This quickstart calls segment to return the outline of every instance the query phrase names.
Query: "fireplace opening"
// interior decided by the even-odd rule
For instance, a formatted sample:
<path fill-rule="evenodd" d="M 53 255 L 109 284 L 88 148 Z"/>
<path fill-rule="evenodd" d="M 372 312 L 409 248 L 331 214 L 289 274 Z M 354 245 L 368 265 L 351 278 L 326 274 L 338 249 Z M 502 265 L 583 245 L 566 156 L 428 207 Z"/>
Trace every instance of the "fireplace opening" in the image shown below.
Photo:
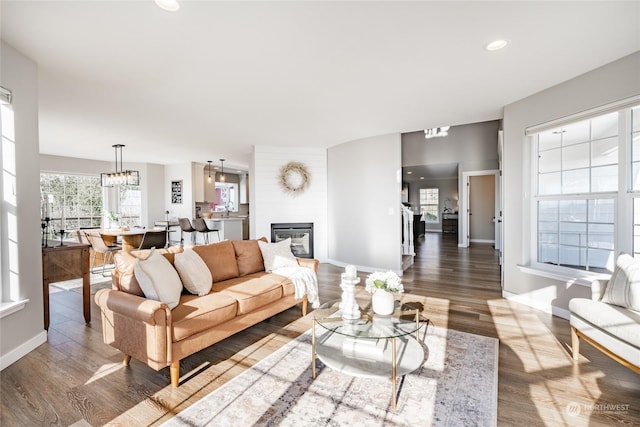
<path fill-rule="evenodd" d="M 294 256 L 302 258 L 314 258 L 313 229 L 313 223 L 271 223 L 271 242 L 278 242 L 291 237 L 291 249 Z"/>

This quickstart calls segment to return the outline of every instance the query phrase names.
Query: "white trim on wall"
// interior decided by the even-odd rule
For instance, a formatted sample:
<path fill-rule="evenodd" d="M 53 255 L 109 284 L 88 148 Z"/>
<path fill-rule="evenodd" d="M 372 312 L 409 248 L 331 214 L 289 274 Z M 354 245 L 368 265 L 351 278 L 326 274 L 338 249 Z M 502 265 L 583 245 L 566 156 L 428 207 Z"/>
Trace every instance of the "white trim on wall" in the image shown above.
<path fill-rule="evenodd" d="M 47 332 L 43 330 L 42 332 L 24 342 L 15 348 L 0 356 L 0 370 L 2 370 L 9 366 L 30 352 L 34 350 L 39 346 L 47 341 Z"/>
<path fill-rule="evenodd" d="M 499 209 L 498 202 L 499 197 L 498 192 L 498 183 L 500 170 L 496 169 L 489 170 L 467 171 L 462 173 L 462 179 L 459 184 L 460 204 L 459 219 L 461 238 L 459 241 L 459 247 L 468 247 L 470 242 L 469 229 L 468 208 L 469 210 L 469 197 L 468 184 L 470 176 L 479 176 L 494 175 L 496 184 L 495 193 L 496 191 L 496 216 L 497 218 Z M 495 243 L 495 240 L 490 242 Z"/>

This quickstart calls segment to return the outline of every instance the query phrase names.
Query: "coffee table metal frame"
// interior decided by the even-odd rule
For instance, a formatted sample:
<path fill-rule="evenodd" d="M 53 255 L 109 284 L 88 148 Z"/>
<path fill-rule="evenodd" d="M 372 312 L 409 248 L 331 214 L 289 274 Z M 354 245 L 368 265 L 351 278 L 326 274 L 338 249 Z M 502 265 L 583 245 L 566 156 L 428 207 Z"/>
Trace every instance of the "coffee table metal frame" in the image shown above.
<path fill-rule="evenodd" d="M 414 339 L 411 335 L 415 332 L 415 341 L 422 346 L 423 343 L 420 338 L 421 321 L 428 325 L 429 320 L 422 316 L 419 309 L 412 309 L 406 310 L 398 309 L 388 316 L 378 316 L 361 309 L 362 315 L 360 319 L 352 320 L 342 318 L 339 308 L 340 300 L 335 300 L 324 304 L 314 311 L 312 333 L 312 379 L 316 378 L 317 341 L 316 332 L 316 326 L 320 325 L 330 334 L 338 334 L 358 340 L 377 339 L 386 339 L 391 345 L 391 366 L 392 400 L 393 410 L 397 406 L 397 355 L 396 338 L 407 336 L 410 339 Z M 374 317 L 391 320 L 394 328 L 386 328 L 386 332 L 373 331 Z"/>

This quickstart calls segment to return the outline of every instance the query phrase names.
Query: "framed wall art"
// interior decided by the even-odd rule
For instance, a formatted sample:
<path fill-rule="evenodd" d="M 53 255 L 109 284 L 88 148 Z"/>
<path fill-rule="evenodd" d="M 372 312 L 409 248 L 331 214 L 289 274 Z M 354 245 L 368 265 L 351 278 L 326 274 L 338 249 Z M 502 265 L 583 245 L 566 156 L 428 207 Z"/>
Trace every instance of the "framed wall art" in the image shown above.
<path fill-rule="evenodd" d="M 181 180 L 174 180 L 176 181 L 171 181 L 171 203 L 174 204 L 182 204 L 182 199 L 183 181 Z"/>

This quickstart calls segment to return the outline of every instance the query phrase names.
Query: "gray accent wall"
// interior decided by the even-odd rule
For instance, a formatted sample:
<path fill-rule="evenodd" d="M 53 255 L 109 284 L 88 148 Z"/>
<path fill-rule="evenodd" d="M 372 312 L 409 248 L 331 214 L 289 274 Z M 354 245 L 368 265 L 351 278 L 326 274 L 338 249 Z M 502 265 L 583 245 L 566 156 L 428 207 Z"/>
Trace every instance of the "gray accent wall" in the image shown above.
<path fill-rule="evenodd" d="M 400 134 L 391 134 L 347 142 L 328 149 L 328 252 L 331 262 L 340 265 L 352 264 L 365 271 L 393 270 L 400 274 L 402 269 L 401 238 L 401 138 Z"/>
<path fill-rule="evenodd" d="M 506 106 L 504 112 L 503 182 L 504 190 L 504 290 L 506 295 L 540 309 L 560 315 L 567 316 L 568 301 L 573 297 L 591 297 L 591 288 L 568 281 L 560 281 L 523 272 L 518 266 L 529 265 L 532 259 L 530 237 L 534 227 L 531 217 L 532 190 L 531 186 L 530 143 L 525 134 L 525 128 L 588 110 L 640 94 L 640 51 L 568 81 Z"/>
<path fill-rule="evenodd" d="M 451 191 L 450 184 L 444 181 L 452 176 L 427 176 L 424 181 L 409 182 L 410 203 L 415 206 L 419 206 L 419 188 L 436 187 L 442 186 L 440 200 L 442 207 L 447 197 L 452 199 L 458 196 L 457 207 L 461 207 L 463 173 L 473 171 L 498 170 L 498 134 L 501 124 L 499 120 L 451 126 L 447 136 L 429 139 L 424 139 L 424 130 L 402 134 L 402 166 L 406 167 L 426 165 L 431 166 L 458 164 L 456 183 L 457 187 L 456 191 Z M 441 224 L 425 224 L 425 229 L 435 231 L 441 229 Z M 461 232 L 463 219 L 460 215 L 458 223 L 459 236 L 458 241 L 462 243 Z M 440 169 L 436 167 L 428 169 Z"/>

